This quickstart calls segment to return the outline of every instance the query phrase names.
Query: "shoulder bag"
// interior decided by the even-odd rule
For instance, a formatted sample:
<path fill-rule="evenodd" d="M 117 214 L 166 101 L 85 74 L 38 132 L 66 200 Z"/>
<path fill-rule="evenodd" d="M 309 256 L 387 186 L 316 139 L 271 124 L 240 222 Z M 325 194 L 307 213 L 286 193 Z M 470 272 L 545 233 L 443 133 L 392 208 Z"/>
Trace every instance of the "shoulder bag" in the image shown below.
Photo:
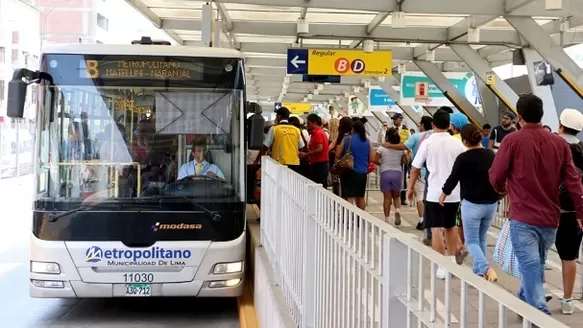
<path fill-rule="evenodd" d="M 351 151 L 352 141 L 352 136 L 350 136 L 350 143 L 346 152 L 332 167 L 330 170 L 331 173 L 335 175 L 341 175 L 350 171 L 354 170 L 354 159 Z"/>

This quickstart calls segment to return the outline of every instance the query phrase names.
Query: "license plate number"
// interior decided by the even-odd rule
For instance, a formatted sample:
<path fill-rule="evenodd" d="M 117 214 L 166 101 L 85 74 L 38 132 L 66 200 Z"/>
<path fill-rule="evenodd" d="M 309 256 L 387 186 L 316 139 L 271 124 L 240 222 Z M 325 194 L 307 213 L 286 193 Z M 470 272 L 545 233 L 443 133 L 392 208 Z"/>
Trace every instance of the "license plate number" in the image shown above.
<path fill-rule="evenodd" d="M 151 285 L 149 284 L 126 284 L 125 287 L 126 288 L 125 292 L 125 296 L 136 297 L 144 297 L 151 296 L 152 291 L 151 289 Z"/>

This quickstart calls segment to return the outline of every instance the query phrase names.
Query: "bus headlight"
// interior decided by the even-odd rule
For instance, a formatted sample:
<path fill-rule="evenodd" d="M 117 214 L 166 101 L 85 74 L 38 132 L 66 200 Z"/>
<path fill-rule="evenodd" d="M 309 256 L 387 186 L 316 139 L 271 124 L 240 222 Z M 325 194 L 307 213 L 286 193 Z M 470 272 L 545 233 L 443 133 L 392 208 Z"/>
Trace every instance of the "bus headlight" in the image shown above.
<path fill-rule="evenodd" d="M 216 264 L 213 270 L 214 275 L 215 274 L 221 274 L 234 273 L 241 272 L 243 267 L 243 262 L 233 262 L 229 263 L 222 263 Z"/>
<path fill-rule="evenodd" d="M 234 287 L 240 284 L 241 283 L 241 279 L 231 279 L 229 280 L 217 281 L 213 281 L 209 282 L 209 287 L 212 288 L 217 288 Z"/>
<path fill-rule="evenodd" d="M 30 267 L 31 272 L 35 273 L 50 274 L 60 274 L 61 272 L 60 267 L 58 263 L 50 262 L 39 262 L 31 261 L 31 269 Z"/>
<path fill-rule="evenodd" d="M 64 282 L 62 281 L 54 281 L 36 280 L 31 280 L 31 282 L 35 287 L 44 288 L 64 288 Z"/>

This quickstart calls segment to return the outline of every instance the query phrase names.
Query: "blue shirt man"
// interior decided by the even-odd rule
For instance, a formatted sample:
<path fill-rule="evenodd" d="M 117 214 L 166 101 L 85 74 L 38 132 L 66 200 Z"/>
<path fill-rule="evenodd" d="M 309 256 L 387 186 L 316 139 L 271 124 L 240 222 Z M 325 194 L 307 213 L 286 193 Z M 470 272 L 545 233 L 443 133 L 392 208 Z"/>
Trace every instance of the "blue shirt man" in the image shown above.
<path fill-rule="evenodd" d="M 206 144 L 204 140 L 197 140 L 193 142 L 192 153 L 194 160 L 186 163 L 181 166 L 178 173 L 177 180 L 183 179 L 188 176 L 208 176 L 221 179 L 225 179 L 224 175 L 217 165 L 209 163 L 205 159 L 206 148 Z"/>

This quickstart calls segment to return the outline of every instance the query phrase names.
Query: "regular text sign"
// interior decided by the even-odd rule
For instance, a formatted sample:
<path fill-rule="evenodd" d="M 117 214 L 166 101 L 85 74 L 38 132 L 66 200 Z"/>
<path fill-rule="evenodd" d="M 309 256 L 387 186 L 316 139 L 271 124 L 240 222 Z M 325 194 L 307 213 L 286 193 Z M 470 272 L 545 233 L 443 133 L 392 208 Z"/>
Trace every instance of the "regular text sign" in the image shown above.
<path fill-rule="evenodd" d="M 327 49 L 307 49 L 308 56 L 306 61 L 308 74 L 313 75 L 364 76 L 388 76 L 392 75 L 392 53 L 389 51 L 376 51 L 369 53 L 359 50 Z"/>

